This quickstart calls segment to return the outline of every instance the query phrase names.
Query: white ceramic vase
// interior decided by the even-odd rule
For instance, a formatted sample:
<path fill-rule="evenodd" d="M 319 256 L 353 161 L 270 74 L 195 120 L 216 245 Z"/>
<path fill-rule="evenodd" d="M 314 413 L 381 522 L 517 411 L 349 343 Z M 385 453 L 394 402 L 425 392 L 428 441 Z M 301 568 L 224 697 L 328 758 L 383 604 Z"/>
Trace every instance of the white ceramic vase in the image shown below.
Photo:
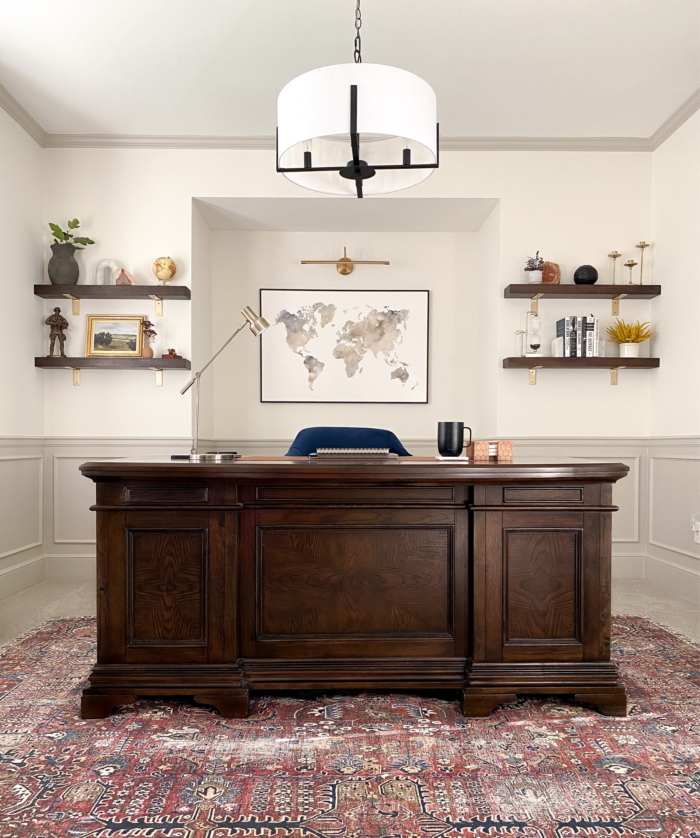
<path fill-rule="evenodd" d="M 623 358 L 635 358 L 639 357 L 640 347 L 640 343 L 621 343 L 619 346 L 619 356 Z"/>
<path fill-rule="evenodd" d="M 537 270 L 529 271 L 525 270 L 524 273 L 525 278 L 528 283 L 537 283 L 541 284 L 542 282 L 543 270 Z"/>

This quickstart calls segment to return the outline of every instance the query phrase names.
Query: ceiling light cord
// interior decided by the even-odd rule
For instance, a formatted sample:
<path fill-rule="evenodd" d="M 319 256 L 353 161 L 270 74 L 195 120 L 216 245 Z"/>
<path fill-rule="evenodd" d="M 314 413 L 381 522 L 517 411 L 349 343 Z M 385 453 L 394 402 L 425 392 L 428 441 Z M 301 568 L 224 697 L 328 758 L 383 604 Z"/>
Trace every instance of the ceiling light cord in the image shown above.
<path fill-rule="evenodd" d="M 361 48 L 361 40 L 360 31 L 362 23 L 360 4 L 360 0 L 357 0 L 355 14 L 355 25 L 356 33 L 354 41 L 354 60 L 356 64 L 362 63 Z"/>

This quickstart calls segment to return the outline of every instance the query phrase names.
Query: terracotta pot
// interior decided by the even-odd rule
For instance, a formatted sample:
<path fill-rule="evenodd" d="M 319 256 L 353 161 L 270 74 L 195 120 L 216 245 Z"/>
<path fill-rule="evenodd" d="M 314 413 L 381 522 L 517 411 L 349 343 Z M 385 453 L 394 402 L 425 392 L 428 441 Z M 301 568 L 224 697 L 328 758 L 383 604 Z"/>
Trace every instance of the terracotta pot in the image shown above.
<path fill-rule="evenodd" d="M 153 348 L 149 345 L 147 345 L 143 347 L 142 353 L 142 357 L 145 358 L 153 358 L 154 354 Z"/>
<path fill-rule="evenodd" d="M 639 357 L 640 349 L 640 343 L 621 343 L 619 346 L 619 356 L 623 358 L 635 358 Z"/>
<path fill-rule="evenodd" d="M 76 248 L 70 244 L 53 243 L 51 247 L 53 254 L 48 264 L 48 276 L 52 284 L 63 284 L 70 285 L 77 284 L 79 276 L 79 266 L 74 256 Z"/>

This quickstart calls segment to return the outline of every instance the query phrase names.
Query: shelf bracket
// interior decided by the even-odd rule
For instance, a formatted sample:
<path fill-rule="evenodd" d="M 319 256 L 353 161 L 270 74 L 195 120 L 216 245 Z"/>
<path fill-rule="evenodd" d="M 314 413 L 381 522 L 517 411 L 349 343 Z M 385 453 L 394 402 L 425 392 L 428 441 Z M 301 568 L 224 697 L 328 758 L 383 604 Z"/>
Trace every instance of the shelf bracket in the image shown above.
<path fill-rule="evenodd" d="M 618 386 L 618 371 L 627 367 L 621 366 L 619 367 L 611 368 L 610 372 L 611 374 L 611 378 L 610 382 L 611 386 Z"/>
<path fill-rule="evenodd" d="M 80 315 L 80 298 L 67 293 L 63 295 L 72 301 L 72 314 L 75 316 Z"/>
<path fill-rule="evenodd" d="M 156 295 L 149 295 L 149 297 L 155 301 L 155 316 L 163 316 L 163 298 Z"/>
<path fill-rule="evenodd" d="M 539 293 L 531 297 L 530 314 L 538 314 L 538 300 L 545 294 Z"/>
<path fill-rule="evenodd" d="M 80 370 L 79 368 L 67 366 L 66 369 L 72 370 L 73 376 L 73 386 L 80 386 Z"/>
<path fill-rule="evenodd" d="M 151 367 L 151 369 L 155 371 L 156 375 L 155 386 L 159 387 L 163 387 L 163 368 Z"/>
<path fill-rule="evenodd" d="M 540 364 L 539 366 L 534 366 L 529 369 L 529 385 L 536 385 L 537 381 L 537 370 L 543 368 Z"/>
<path fill-rule="evenodd" d="M 619 302 L 623 297 L 629 296 L 625 293 L 622 293 L 613 297 L 612 298 L 612 312 L 611 312 L 613 316 L 619 316 Z"/>

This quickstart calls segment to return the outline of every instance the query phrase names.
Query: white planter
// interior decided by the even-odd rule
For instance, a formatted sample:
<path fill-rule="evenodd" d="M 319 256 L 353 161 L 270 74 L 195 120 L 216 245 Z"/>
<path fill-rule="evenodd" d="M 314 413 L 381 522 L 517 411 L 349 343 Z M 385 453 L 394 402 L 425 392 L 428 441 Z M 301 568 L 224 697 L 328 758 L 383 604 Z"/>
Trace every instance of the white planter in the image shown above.
<path fill-rule="evenodd" d="M 640 347 L 640 343 L 620 343 L 619 346 L 619 356 L 623 358 L 635 358 L 639 357 Z"/>
<path fill-rule="evenodd" d="M 538 270 L 528 271 L 524 271 L 525 280 L 529 283 L 542 283 L 543 270 Z"/>

